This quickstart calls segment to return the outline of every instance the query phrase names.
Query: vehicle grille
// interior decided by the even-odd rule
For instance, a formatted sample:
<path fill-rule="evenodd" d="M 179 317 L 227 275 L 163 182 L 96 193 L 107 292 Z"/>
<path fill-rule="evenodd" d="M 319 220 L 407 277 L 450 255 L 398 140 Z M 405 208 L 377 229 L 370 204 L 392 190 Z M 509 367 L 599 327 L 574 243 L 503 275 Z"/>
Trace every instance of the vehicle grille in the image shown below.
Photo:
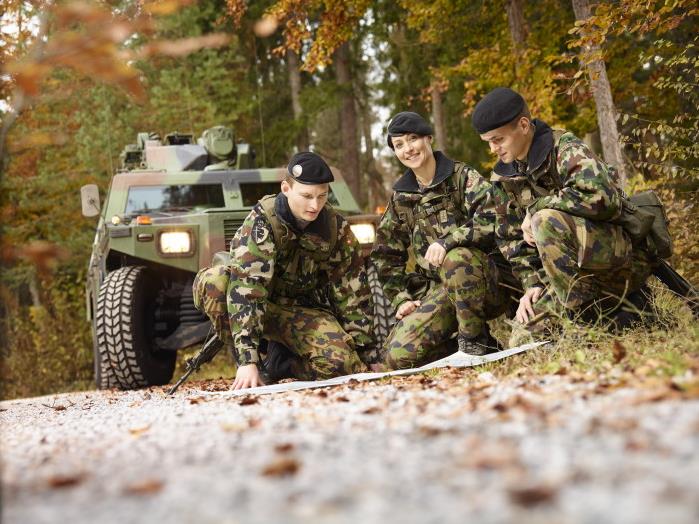
<path fill-rule="evenodd" d="M 224 230 L 225 246 L 226 251 L 230 250 L 230 245 L 233 238 L 238 229 L 242 225 L 243 221 L 242 220 L 226 219 L 223 223 Z"/>

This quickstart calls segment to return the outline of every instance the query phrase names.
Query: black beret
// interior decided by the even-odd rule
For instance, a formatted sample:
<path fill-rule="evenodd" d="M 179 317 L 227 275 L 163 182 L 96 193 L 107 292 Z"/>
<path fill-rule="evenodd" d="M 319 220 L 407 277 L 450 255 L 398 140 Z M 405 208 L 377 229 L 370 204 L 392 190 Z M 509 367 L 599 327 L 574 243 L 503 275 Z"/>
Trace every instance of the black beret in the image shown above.
<path fill-rule="evenodd" d="M 311 185 L 329 183 L 334 181 L 334 177 L 327 163 L 317 154 L 310 152 L 299 152 L 293 156 L 288 165 L 287 170 L 289 175 L 295 180 L 301 183 Z"/>
<path fill-rule="evenodd" d="M 524 99 L 521 95 L 509 88 L 503 87 L 499 87 L 491 91 L 476 104 L 472 117 L 472 124 L 478 133 L 482 134 L 512 122 L 518 116 L 519 116 L 526 106 Z"/>
<path fill-rule="evenodd" d="M 400 112 L 393 117 L 389 123 L 387 141 L 389 147 L 393 149 L 391 137 L 412 133 L 421 136 L 426 136 L 434 134 L 432 128 L 428 122 L 419 114 L 412 112 Z"/>

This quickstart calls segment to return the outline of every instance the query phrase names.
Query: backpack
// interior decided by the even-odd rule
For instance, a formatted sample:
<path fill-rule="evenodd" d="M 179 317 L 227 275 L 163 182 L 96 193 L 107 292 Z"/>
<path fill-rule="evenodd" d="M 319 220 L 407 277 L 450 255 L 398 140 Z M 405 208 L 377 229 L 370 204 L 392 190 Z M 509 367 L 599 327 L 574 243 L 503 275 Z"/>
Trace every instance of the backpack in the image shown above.
<path fill-rule="evenodd" d="M 648 190 L 629 196 L 622 190 L 617 188 L 622 200 L 622 210 L 619 217 L 610 222 L 621 226 L 629 236 L 634 246 L 643 245 L 644 241 L 651 255 L 664 259 L 671 257 L 673 252 L 672 241 L 668 226 L 669 222 L 662 202 L 654 191 Z M 557 168 L 557 163 L 553 157 L 549 169 L 551 174 L 555 174 L 555 179 L 560 185 L 561 183 Z M 615 185 L 619 182 L 614 166 L 608 166 L 611 171 L 610 178 Z M 564 131 L 554 130 L 554 144 L 558 143 Z"/>

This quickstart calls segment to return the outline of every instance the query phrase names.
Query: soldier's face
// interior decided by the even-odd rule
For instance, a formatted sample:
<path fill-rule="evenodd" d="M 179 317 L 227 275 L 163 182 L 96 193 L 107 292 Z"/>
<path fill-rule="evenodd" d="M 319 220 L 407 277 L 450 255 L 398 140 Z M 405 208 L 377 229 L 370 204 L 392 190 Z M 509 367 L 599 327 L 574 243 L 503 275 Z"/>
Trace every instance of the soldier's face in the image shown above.
<path fill-rule="evenodd" d="M 315 220 L 327 201 L 329 192 L 329 184 L 308 185 L 296 182 L 292 184 L 285 180 L 281 184 L 282 191 L 287 197 L 290 209 L 295 218 L 307 221 L 311 221 Z"/>
<path fill-rule="evenodd" d="M 401 163 L 408 168 L 414 170 L 426 165 L 433 156 L 431 144 L 432 136 L 419 136 L 413 133 L 391 137 L 394 148 L 394 153 Z"/>
<path fill-rule="evenodd" d="M 481 139 L 488 143 L 491 152 L 497 155 L 500 160 L 505 163 L 510 163 L 516 160 L 525 160 L 527 156 L 532 140 L 533 134 L 533 129 L 528 118 L 522 117 L 514 124 L 510 123 L 480 135 Z"/>

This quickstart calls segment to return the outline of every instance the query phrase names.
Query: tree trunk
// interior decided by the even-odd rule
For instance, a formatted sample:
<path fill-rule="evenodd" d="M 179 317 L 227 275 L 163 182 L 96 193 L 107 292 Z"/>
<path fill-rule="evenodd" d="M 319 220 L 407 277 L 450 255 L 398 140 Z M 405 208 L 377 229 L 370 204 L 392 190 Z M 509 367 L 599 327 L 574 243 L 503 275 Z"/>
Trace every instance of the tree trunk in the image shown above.
<path fill-rule="evenodd" d="M 361 112 L 362 130 L 365 146 L 365 150 L 363 156 L 363 171 L 366 175 L 368 184 L 368 201 L 367 205 L 370 213 L 378 206 L 384 206 L 387 198 L 384 180 L 380 167 L 374 155 L 373 148 L 373 141 L 371 133 L 371 127 L 373 123 L 370 106 L 367 104 L 360 104 Z"/>
<path fill-rule="evenodd" d="M 508 17 L 508 22 L 510 33 L 515 51 L 517 52 L 524 48 L 528 35 L 528 27 L 524 18 L 521 0 L 508 0 L 506 6 Z"/>
<path fill-rule="evenodd" d="M 597 117 L 604 160 L 617 169 L 619 176 L 619 182 L 622 187 L 626 186 L 627 178 L 616 121 L 616 112 L 612 97 L 610 84 L 607 75 L 604 60 L 595 60 L 586 65 L 590 83 L 596 106 Z M 587 20 L 591 15 L 590 0 L 571 0 L 577 21 Z M 589 46 L 584 49 L 583 53 L 597 54 L 601 50 L 596 46 Z"/>
<path fill-rule="evenodd" d="M 366 205 L 366 192 L 362 190 L 359 156 L 358 125 L 349 60 L 349 43 L 345 42 L 337 49 L 334 60 L 337 82 L 341 92 L 340 130 L 342 139 L 342 172 L 349 187 L 361 208 Z"/>
<path fill-rule="evenodd" d="M 299 129 L 296 140 L 296 145 L 299 151 L 307 151 L 309 147 L 308 132 L 305 123 L 302 122 L 303 116 L 303 112 L 300 100 L 301 84 L 301 76 L 299 66 L 299 57 L 292 49 L 287 49 L 287 63 L 292 103 L 292 108 L 295 121 Z"/>
<path fill-rule="evenodd" d="M 434 148 L 446 152 L 446 135 L 441 92 L 439 88 L 439 84 L 436 79 L 433 79 L 430 87 L 431 91 L 432 111 L 432 118 L 434 126 L 436 144 Z"/>

